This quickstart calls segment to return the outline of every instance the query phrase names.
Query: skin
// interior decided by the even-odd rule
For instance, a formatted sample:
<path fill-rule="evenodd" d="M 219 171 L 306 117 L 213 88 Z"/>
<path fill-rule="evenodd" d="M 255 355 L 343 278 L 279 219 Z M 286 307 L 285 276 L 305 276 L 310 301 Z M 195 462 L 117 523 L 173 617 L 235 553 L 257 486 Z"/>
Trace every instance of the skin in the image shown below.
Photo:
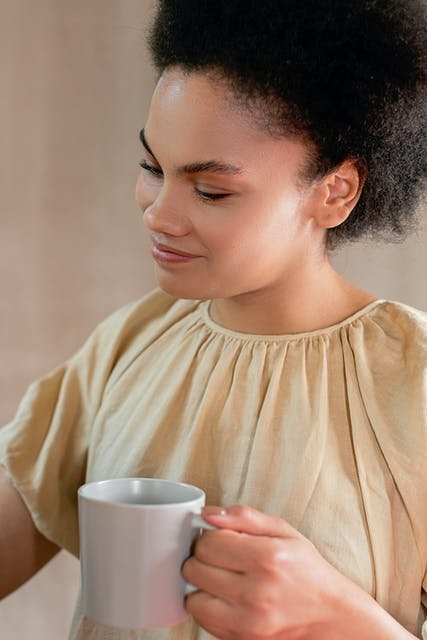
<path fill-rule="evenodd" d="M 214 299 L 211 308 L 213 318 L 228 328 L 251 333 L 291 333 L 321 329 L 344 319 L 374 299 L 338 275 L 330 265 L 325 248 L 325 229 L 341 223 L 350 213 L 359 198 L 363 181 L 353 163 L 349 160 L 323 180 L 300 188 L 297 177 L 309 151 L 307 145 L 299 140 L 277 139 L 257 127 L 251 114 L 244 112 L 234 104 L 228 90 L 202 74 L 185 75 L 178 70 L 170 70 L 163 75 L 155 90 L 145 128 L 145 137 L 154 157 L 144 149 L 144 160 L 152 170 L 142 170 L 137 182 L 136 198 L 143 213 L 144 221 L 154 239 L 173 248 L 201 256 L 197 261 L 178 265 L 156 264 L 156 275 L 161 288 L 178 298 Z M 213 159 L 241 167 L 241 175 L 229 175 L 207 172 L 191 174 L 179 170 L 186 164 Z M 223 199 L 212 201 L 198 195 L 195 189 L 212 194 L 230 194 Z"/>
<path fill-rule="evenodd" d="M 202 515 L 207 521 L 219 527 L 219 531 L 207 531 L 198 539 L 193 556 L 183 565 L 183 577 L 196 586 L 200 589 L 186 598 L 186 608 L 199 624 L 216 638 L 223 640 L 412 640 L 416 638 L 391 617 L 373 598 L 331 566 L 307 539 L 282 519 L 269 516 L 245 506 L 236 505 L 224 511 L 217 507 L 206 507 Z"/>
<path fill-rule="evenodd" d="M 145 128 L 144 168 L 137 181 L 136 196 L 146 224 L 154 241 L 200 257 L 190 262 L 178 264 L 155 263 L 159 286 L 175 297 L 213 300 L 210 311 L 213 319 L 231 330 L 261 334 L 286 334 L 320 329 L 343 320 L 375 299 L 338 275 L 330 265 L 325 248 L 326 230 L 342 223 L 355 207 L 363 186 L 363 177 L 350 159 L 322 178 L 302 186 L 299 177 L 309 151 L 307 143 L 294 139 L 273 137 L 258 127 L 253 115 L 236 106 L 227 87 L 203 73 L 187 75 L 177 68 L 166 70 L 156 87 Z M 353 640 L 406 640 L 414 637 L 381 608 L 369 595 L 332 567 L 302 535 L 281 518 L 275 518 L 245 506 L 234 506 L 225 511 L 213 506 L 205 509 L 204 518 L 219 530 L 205 532 L 196 543 L 194 553 L 183 565 L 183 577 L 200 589 L 186 598 L 186 607 L 200 626 L 221 640 Z M 189 170 L 189 165 L 213 160 L 240 168 L 237 174 Z M 224 199 L 209 200 L 206 194 L 228 194 Z"/>
<path fill-rule="evenodd" d="M 59 547 L 46 539 L 36 528 L 29 512 L 21 497 L 4 473 L 0 469 L 0 568 L 0 600 L 11 593 L 22 585 L 40 569 L 59 551 Z"/>

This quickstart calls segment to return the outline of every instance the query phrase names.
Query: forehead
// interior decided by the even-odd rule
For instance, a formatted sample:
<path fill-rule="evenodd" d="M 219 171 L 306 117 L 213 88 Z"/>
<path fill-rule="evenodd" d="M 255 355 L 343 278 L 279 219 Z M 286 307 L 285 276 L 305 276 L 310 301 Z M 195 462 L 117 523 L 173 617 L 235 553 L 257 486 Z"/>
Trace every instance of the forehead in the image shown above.
<path fill-rule="evenodd" d="M 160 161 L 162 153 L 165 157 L 176 156 L 182 162 L 189 162 L 213 157 L 237 164 L 257 165 L 275 162 L 280 163 L 285 159 L 298 166 L 307 154 L 306 145 L 300 140 L 274 137 L 256 124 L 256 114 L 237 103 L 232 92 L 223 81 L 217 80 L 206 73 L 186 73 L 179 69 L 169 69 L 161 77 L 154 92 L 145 129 L 146 139 Z"/>
<path fill-rule="evenodd" d="M 233 100 L 232 92 L 227 88 L 223 82 L 214 81 L 212 77 L 204 73 L 186 73 L 178 69 L 170 69 L 163 73 L 155 89 L 152 99 L 145 129 L 149 131 L 160 129 L 175 136 L 181 133 L 188 136 L 195 134 L 203 136 L 204 140 L 212 138 L 212 142 L 223 137 L 229 137 L 232 132 L 231 143 L 237 138 L 241 141 L 255 137 L 261 137 L 261 133 L 251 121 L 249 113 L 239 109 Z"/>

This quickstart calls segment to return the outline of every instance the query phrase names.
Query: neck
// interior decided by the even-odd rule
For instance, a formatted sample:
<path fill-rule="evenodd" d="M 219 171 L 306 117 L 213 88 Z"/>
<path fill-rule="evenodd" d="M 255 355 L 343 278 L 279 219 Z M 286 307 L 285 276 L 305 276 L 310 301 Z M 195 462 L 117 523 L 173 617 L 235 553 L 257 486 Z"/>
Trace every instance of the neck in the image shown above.
<path fill-rule="evenodd" d="M 214 321 L 229 329 L 245 333 L 260 334 L 287 334 L 300 333 L 323 329 L 344 320 L 374 300 L 375 297 L 359 289 L 335 272 L 326 256 L 321 263 L 311 267 L 302 267 L 294 271 L 295 276 L 258 290 L 226 298 L 214 299 L 211 304 L 211 316 Z"/>

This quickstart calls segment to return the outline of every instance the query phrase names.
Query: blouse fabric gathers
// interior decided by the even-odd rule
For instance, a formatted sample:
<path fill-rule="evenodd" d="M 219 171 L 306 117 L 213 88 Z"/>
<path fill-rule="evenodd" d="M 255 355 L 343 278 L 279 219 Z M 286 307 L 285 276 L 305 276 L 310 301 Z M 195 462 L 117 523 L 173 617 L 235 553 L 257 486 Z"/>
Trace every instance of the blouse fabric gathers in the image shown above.
<path fill-rule="evenodd" d="M 138 302 L 126 306 L 101 323 L 77 355 L 29 387 L 12 422 L 0 431 L 0 461 L 25 501 L 40 532 L 78 557 L 77 489 L 83 482 L 123 476 L 161 477 L 188 482 L 204 489 L 208 503 L 228 506 L 238 502 L 284 518 L 311 540 L 329 562 L 365 589 L 409 631 L 427 640 L 427 622 L 422 630 L 427 602 L 427 315 L 405 305 L 379 299 L 346 320 L 327 329 L 303 334 L 259 336 L 224 329 L 209 317 L 209 301 L 177 300 L 157 288 Z M 211 637 L 190 619 L 174 628 L 155 631 L 124 631 L 103 627 L 83 618 L 78 602 L 69 640 L 203 640 Z"/>

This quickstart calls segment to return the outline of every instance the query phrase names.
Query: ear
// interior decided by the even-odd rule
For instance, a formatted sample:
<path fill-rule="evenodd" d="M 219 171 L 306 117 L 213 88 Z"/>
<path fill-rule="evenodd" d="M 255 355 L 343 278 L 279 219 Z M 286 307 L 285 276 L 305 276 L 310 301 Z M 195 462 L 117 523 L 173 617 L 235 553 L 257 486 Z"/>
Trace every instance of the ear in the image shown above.
<path fill-rule="evenodd" d="M 314 194 L 315 202 L 312 211 L 312 216 L 316 223 L 322 228 L 326 229 L 338 226 L 346 220 L 357 203 L 359 199 L 365 180 L 366 172 L 360 161 L 354 160 L 347 160 L 329 173 L 317 183 Z"/>

